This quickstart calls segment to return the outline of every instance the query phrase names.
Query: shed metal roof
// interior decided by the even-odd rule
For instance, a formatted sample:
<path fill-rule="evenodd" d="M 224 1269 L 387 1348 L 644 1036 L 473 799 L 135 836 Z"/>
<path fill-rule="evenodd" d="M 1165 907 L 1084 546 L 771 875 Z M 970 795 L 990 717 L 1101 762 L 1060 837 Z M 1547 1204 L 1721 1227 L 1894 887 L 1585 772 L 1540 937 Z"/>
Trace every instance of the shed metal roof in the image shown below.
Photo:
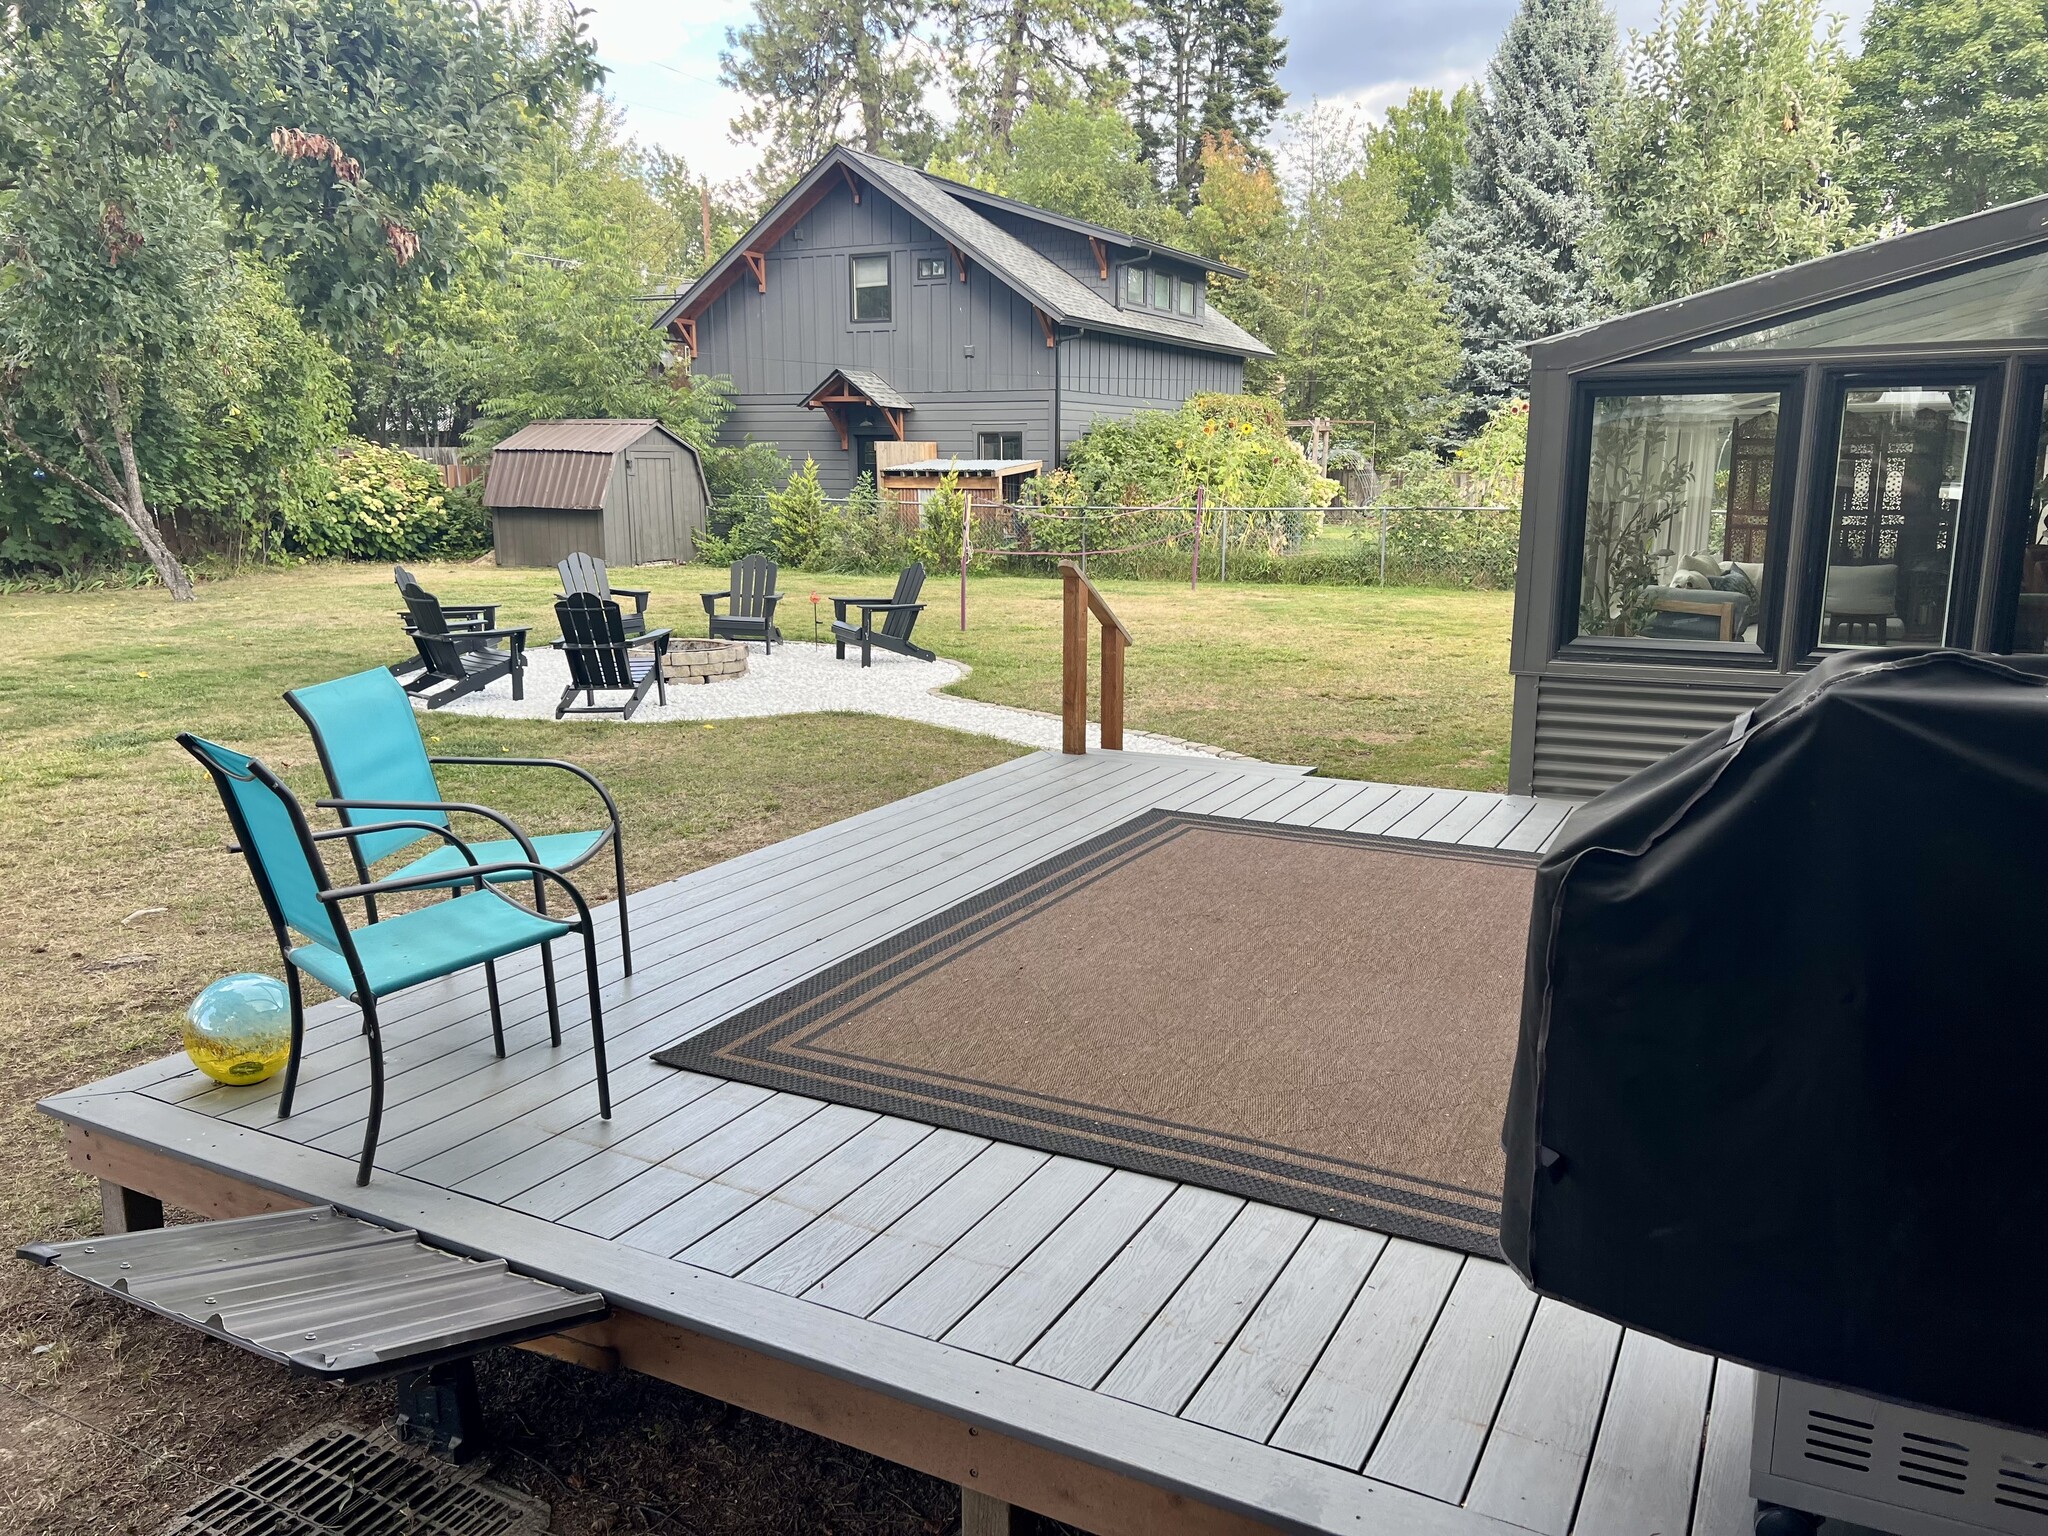
<path fill-rule="evenodd" d="M 588 511 L 602 510 L 617 455 L 645 439 L 651 431 L 661 433 L 696 458 L 694 449 L 661 423 L 651 419 L 566 419 L 532 423 L 507 437 L 493 449 L 485 485 L 485 507 L 528 507 Z"/>
<path fill-rule="evenodd" d="M 658 323 L 664 327 L 722 291 L 746 253 L 756 250 L 755 241 L 798 216 L 820 181 L 841 167 L 874 185 L 954 247 L 1032 303 L 1054 323 L 1239 356 L 1273 357 L 1272 350 L 1208 303 L 1196 318 L 1123 308 L 968 205 L 967 188 L 957 197 L 945 179 L 839 145 L 830 151 L 736 243 L 665 310 Z M 1122 242 L 1136 249 L 1161 249 L 1127 238 Z M 1198 258 L 1169 252 L 1195 265 L 1207 265 Z M 1017 212 L 1036 213 L 1028 205 L 1014 204 Z"/>

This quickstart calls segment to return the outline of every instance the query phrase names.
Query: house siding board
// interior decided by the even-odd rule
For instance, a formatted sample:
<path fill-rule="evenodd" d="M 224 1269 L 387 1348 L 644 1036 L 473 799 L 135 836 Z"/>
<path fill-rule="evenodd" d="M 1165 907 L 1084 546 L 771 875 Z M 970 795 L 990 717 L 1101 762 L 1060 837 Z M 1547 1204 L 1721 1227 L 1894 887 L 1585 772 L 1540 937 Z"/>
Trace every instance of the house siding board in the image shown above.
<path fill-rule="evenodd" d="M 1145 409 L 1175 410 L 1197 393 L 1236 393 L 1243 389 L 1244 366 L 1242 359 L 1185 351 L 1113 337 L 1086 335 L 1061 345 L 1060 448 L 1062 453 L 1097 420 L 1123 420 Z"/>
<path fill-rule="evenodd" d="M 1622 679 L 1571 678 L 1552 675 L 1534 680 L 1530 777 L 1535 794 L 1574 798 L 1591 796 L 1768 700 L 1787 679 L 1768 675 L 1750 684 L 1719 683 L 1680 684 Z"/>

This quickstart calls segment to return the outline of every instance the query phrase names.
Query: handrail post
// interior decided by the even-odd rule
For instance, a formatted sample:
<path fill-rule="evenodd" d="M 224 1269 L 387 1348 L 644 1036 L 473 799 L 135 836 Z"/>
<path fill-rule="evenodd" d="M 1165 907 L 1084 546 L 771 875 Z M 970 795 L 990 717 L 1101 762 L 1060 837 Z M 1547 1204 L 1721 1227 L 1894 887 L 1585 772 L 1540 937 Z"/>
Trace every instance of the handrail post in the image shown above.
<path fill-rule="evenodd" d="M 1124 653 L 1126 642 L 1121 631 L 1113 625 L 1103 625 L 1102 632 L 1100 729 L 1100 744 L 1103 749 L 1119 751 L 1123 748 L 1124 687 Z"/>
<path fill-rule="evenodd" d="M 1061 566 L 1063 586 L 1062 659 L 1062 752 L 1073 755 L 1084 754 L 1086 750 L 1087 630 L 1088 610 L 1082 576 L 1070 563 L 1062 561 Z"/>

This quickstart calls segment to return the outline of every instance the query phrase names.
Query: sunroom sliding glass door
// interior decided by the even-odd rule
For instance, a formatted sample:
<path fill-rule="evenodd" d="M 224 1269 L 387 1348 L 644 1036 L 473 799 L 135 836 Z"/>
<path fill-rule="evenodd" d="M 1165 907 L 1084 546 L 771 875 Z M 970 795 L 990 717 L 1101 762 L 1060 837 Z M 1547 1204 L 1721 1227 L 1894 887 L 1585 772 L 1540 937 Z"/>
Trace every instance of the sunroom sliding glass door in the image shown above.
<path fill-rule="evenodd" d="M 2031 453 L 2025 468 L 2026 477 L 2021 493 L 2025 533 L 2011 644 L 2013 652 L 2036 653 L 2048 652 L 2048 377 L 2035 373 L 2022 398 L 2023 419 L 2033 428 Z"/>
<path fill-rule="evenodd" d="M 1976 386 L 1904 384 L 1846 388 L 1841 394 L 1838 443 L 1830 507 L 1819 641 L 1823 646 L 1941 645 L 1947 637 L 1957 547 L 1979 390 Z"/>

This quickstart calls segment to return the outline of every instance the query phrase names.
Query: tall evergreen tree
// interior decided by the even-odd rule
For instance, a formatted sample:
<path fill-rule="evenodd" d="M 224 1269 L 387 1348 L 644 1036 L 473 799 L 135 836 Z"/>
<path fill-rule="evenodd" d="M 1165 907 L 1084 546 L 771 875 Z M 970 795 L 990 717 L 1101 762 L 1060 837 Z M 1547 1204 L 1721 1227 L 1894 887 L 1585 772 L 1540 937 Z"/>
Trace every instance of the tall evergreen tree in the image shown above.
<path fill-rule="evenodd" d="M 1851 88 L 1843 120 L 1862 140 L 1850 177 L 1861 214 L 1868 219 L 1897 219 L 1909 224 L 1933 223 L 2048 191 L 2048 0 L 1878 0 L 1865 23 L 1862 53 L 1847 69 Z"/>
<path fill-rule="evenodd" d="M 1850 203 L 1837 178 L 1848 150 L 1838 126 L 1844 88 L 1835 26 L 1822 27 L 1819 0 L 1668 0 L 1655 29 L 1632 39 L 1624 91 L 1602 134 L 1603 221 L 1594 239 L 1605 279 L 1616 299 L 1628 308 L 1659 302 L 1840 249 L 1855 237 Z"/>
<path fill-rule="evenodd" d="M 1229 133 L 1242 143 L 1256 143 L 1286 103 L 1277 75 L 1286 58 L 1286 41 L 1277 33 L 1281 0 L 1137 0 L 1134 17 L 1117 38 L 1117 60 L 1130 84 L 1128 107 L 1147 157 L 1175 206 L 1185 212 L 1196 200 L 1202 174 L 1201 153 L 1204 137 Z"/>
<path fill-rule="evenodd" d="M 921 163 L 933 144 L 932 124 L 923 103 L 926 74 L 914 52 L 917 28 L 926 18 L 927 0 L 756 0 L 754 22 L 727 32 L 727 47 L 721 56 L 721 81 L 750 100 L 731 125 L 737 137 L 762 144 L 763 154 L 756 174 L 763 191 L 773 197 L 834 144 L 849 143 L 869 152 Z"/>
<path fill-rule="evenodd" d="M 1450 313 L 1464 340 L 1464 359 L 1456 386 L 1472 398 L 1465 425 L 1473 428 L 1525 384 L 1528 366 L 1520 345 L 1593 320 L 1603 309 L 1586 242 L 1598 216 L 1595 131 L 1610 109 L 1617 87 L 1614 22 L 1601 0 L 1523 0 L 1488 68 L 1485 92 L 1472 114 L 1467 163 L 1458 173 L 1451 206 L 1431 230 L 1436 270 L 1448 289 Z"/>
<path fill-rule="evenodd" d="M 1130 15 L 1130 0 L 949 0 L 948 43 L 962 62 L 958 74 L 962 127 L 1001 153 L 1014 149 L 1013 132 L 1022 113 L 1031 106 L 1057 106 L 1098 95 L 1109 86 L 1109 46 L 1116 30 Z"/>

